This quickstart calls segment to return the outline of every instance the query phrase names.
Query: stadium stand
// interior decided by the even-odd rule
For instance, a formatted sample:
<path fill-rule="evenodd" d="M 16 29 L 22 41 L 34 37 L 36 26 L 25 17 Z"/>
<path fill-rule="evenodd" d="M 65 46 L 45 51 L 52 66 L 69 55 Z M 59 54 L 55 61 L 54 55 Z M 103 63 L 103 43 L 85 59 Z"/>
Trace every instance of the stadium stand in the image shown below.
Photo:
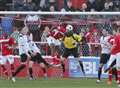
<path fill-rule="evenodd" d="M 51 11 L 50 7 L 54 8 L 55 10 L 53 11 L 82 11 L 80 12 L 85 11 L 115 11 L 119 12 L 120 10 L 120 1 L 118 0 L 0 0 L 0 10 L 3 11 Z"/>

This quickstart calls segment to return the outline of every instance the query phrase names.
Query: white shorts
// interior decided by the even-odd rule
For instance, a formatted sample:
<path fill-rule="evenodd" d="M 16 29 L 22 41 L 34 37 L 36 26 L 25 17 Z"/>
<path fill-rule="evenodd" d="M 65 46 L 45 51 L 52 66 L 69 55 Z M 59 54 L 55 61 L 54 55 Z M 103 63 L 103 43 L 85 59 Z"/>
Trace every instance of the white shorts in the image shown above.
<path fill-rule="evenodd" d="M 6 64 L 7 61 L 11 64 L 15 63 L 14 62 L 14 58 L 10 56 L 0 56 L 0 64 L 2 65 Z"/>
<path fill-rule="evenodd" d="M 116 56 L 116 65 L 117 69 L 120 69 L 120 53 L 117 53 Z"/>
<path fill-rule="evenodd" d="M 108 68 L 116 58 L 116 55 L 111 55 L 109 60 L 108 63 Z"/>
<path fill-rule="evenodd" d="M 47 42 L 49 46 L 52 44 L 56 45 L 54 46 L 58 46 L 62 43 L 61 42 L 53 37 L 50 36 L 47 38 Z"/>

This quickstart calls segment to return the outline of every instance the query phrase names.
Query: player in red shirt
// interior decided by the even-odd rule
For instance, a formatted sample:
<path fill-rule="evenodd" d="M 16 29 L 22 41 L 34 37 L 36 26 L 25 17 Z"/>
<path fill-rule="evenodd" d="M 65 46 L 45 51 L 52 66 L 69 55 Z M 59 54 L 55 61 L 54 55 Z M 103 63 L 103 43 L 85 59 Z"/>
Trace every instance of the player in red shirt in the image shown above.
<path fill-rule="evenodd" d="M 65 28 L 60 26 L 56 29 L 54 29 L 50 31 L 49 36 L 47 39 L 47 41 L 49 45 L 51 48 L 51 54 L 53 57 L 53 63 L 57 64 L 56 63 L 56 62 L 59 63 L 59 59 L 57 58 L 60 58 L 60 54 L 61 50 L 60 52 L 61 48 L 60 50 L 61 43 L 59 39 L 63 37 L 64 36 Z"/>
<path fill-rule="evenodd" d="M 108 65 L 111 66 L 111 64 L 114 64 L 112 63 L 115 59 L 116 60 L 116 64 L 117 74 L 117 78 L 118 82 L 117 80 L 118 86 L 120 88 L 120 28 L 116 28 L 118 29 L 113 30 L 114 35 L 115 33 L 114 40 L 111 52 L 113 57 L 113 58 L 110 59 L 111 61 L 110 60 Z M 111 76 L 111 78 L 112 78 L 112 77 Z"/>
<path fill-rule="evenodd" d="M 12 38 L 4 39 L 7 41 L 3 42 L 2 43 L 2 54 L 3 56 L 12 55 L 13 53 L 13 48 L 14 42 L 14 38 L 10 37 Z"/>
<path fill-rule="evenodd" d="M 116 55 L 116 65 L 118 78 L 118 87 L 120 88 L 120 27 L 118 27 L 116 31 L 115 40 L 113 47 Z"/>
<path fill-rule="evenodd" d="M 60 41 L 58 39 L 60 34 L 58 30 L 59 29 L 54 29 L 50 31 L 49 34 L 48 39 L 47 37 L 47 42 L 51 49 L 51 55 L 54 56 L 56 51 L 56 47 L 60 45 Z"/>
<path fill-rule="evenodd" d="M 110 37 L 108 41 L 111 45 L 112 49 L 111 47 L 111 54 L 110 58 L 108 62 L 108 68 L 104 71 L 107 72 L 109 71 L 108 77 L 108 81 L 107 84 L 110 85 L 112 84 L 112 75 L 115 75 L 116 82 L 118 82 L 117 74 L 116 65 L 116 49 L 113 47 L 112 46 L 114 45 L 115 39 L 114 40 L 116 32 L 114 35 Z"/>
<path fill-rule="evenodd" d="M 14 38 L 10 37 L 11 38 L 6 38 L 4 37 L 1 39 L 2 43 L 2 55 L 0 61 L 1 66 L 3 70 L 4 75 L 7 76 L 8 76 L 8 73 L 6 68 L 5 67 L 6 62 L 8 61 L 10 63 L 11 67 L 11 71 L 13 74 L 14 68 L 14 64 L 13 66 L 14 60 L 13 56 L 12 58 L 13 52 L 13 46 L 15 42 L 14 43 Z"/>

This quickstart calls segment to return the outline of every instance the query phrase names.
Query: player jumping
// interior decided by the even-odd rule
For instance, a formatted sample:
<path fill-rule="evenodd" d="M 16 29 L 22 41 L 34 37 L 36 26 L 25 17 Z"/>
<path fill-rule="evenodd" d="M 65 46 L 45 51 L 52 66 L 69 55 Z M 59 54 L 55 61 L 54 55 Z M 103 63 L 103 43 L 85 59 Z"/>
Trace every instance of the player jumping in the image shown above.
<path fill-rule="evenodd" d="M 78 42 L 79 44 L 81 40 L 81 37 L 78 35 L 73 33 L 73 26 L 71 25 L 67 25 L 66 28 L 66 32 L 64 38 L 63 37 L 64 51 L 61 59 L 62 61 L 61 60 L 63 72 L 65 72 L 65 68 L 64 61 L 67 57 L 68 59 L 68 56 L 73 55 L 78 61 L 82 70 L 82 71 L 85 76 L 85 73 L 82 61 L 79 60 L 78 46 Z"/>
<path fill-rule="evenodd" d="M 29 40 L 29 46 L 31 50 L 30 52 L 29 50 L 29 56 L 30 54 L 31 58 L 29 62 L 29 71 L 30 79 L 31 81 L 34 77 L 33 76 L 33 70 L 32 69 L 34 62 L 38 62 L 36 63 L 40 64 L 40 66 L 41 66 L 44 73 L 44 76 L 46 79 L 47 75 L 47 68 L 51 66 L 45 61 L 41 55 L 40 50 L 35 43 L 35 42 L 30 39 Z"/>

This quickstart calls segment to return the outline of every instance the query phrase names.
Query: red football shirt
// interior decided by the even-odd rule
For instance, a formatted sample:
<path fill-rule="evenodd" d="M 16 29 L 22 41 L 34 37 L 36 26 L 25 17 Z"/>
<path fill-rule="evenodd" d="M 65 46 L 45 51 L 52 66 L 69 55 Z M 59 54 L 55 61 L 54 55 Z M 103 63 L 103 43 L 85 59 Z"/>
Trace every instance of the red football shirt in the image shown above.
<path fill-rule="evenodd" d="M 118 34 L 114 37 L 114 41 L 113 46 L 111 53 L 112 51 L 112 54 L 115 54 L 120 53 L 120 34 Z"/>
<path fill-rule="evenodd" d="M 108 41 L 112 46 L 114 43 L 114 36 L 110 36 L 110 39 L 109 37 Z"/>
<path fill-rule="evenodd" d="M 4 56 L 8 55 L 12 55 L 13 54 L 13 50 L 12 45 L 14 45 L 15 44 L 14 39 L 15 38 L 8 38 L 10 39 L 6 42 L 3 42 L 2 45 L 2 55 Z"/>
<path fill-rule="evenodd" d="M 56 29 L 51 31 L 50 30 L 49 36 L 51 36 L 55 38 L 56 39 L 62 38 L 63 37 L 63 33 L 60 31 Z"/>

